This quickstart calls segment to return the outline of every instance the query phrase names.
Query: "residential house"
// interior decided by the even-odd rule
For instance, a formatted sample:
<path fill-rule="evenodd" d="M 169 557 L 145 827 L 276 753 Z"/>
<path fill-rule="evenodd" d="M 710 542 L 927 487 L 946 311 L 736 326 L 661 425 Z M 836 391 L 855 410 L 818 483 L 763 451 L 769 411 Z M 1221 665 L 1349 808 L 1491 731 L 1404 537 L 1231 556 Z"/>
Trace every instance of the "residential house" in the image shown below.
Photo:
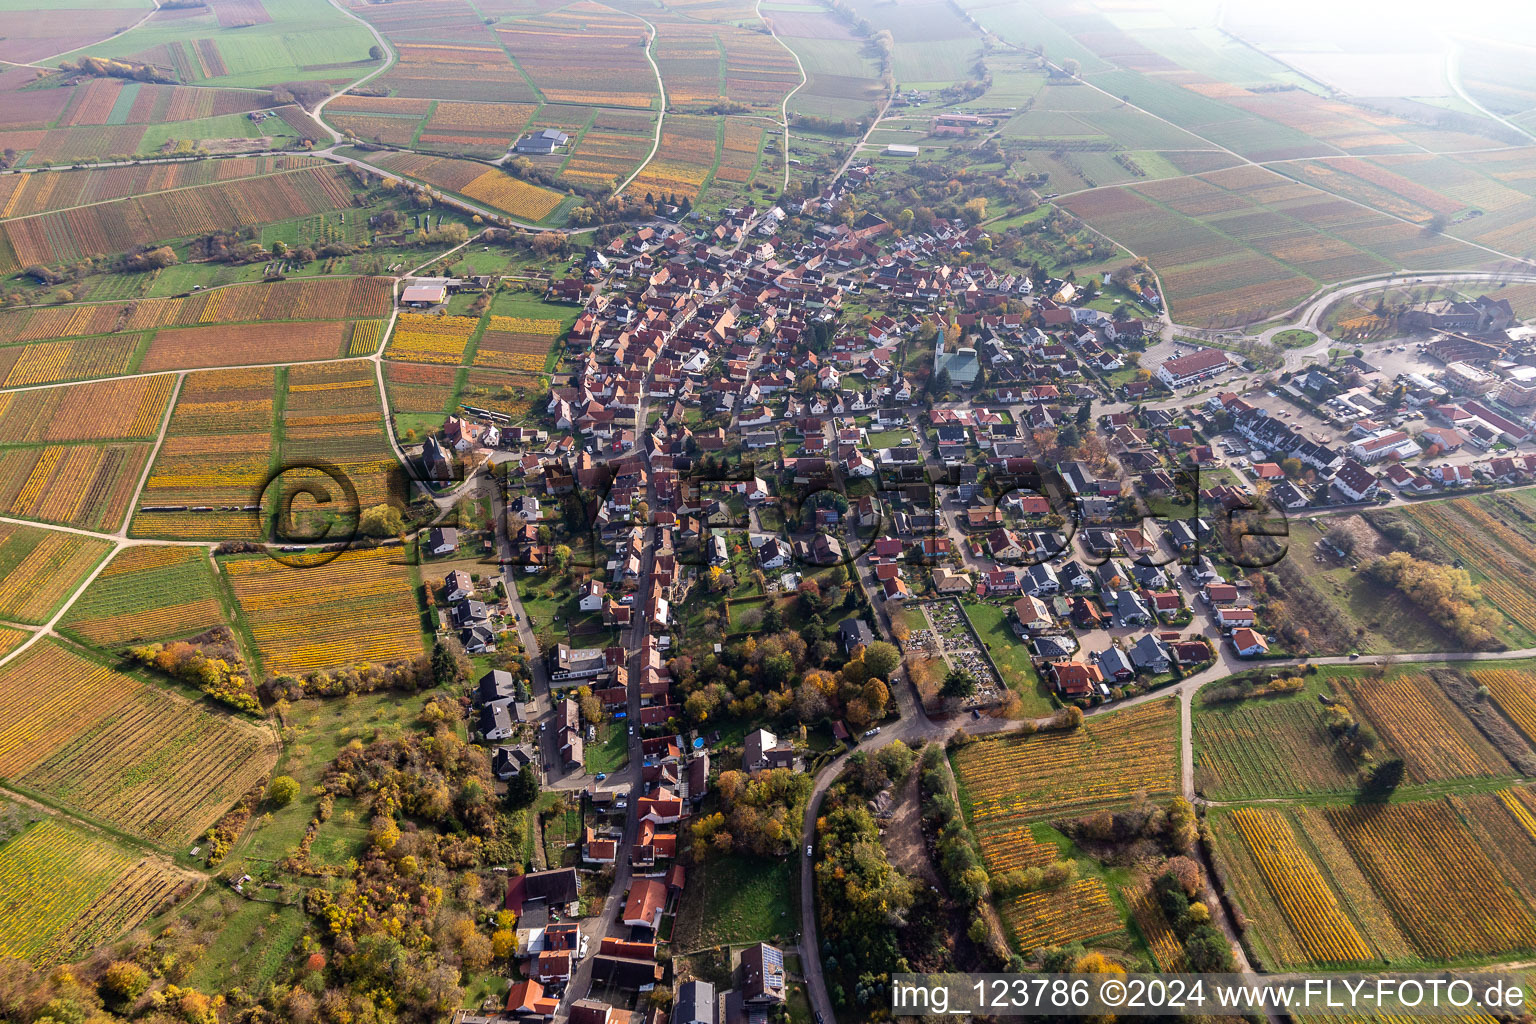
<path fill-rule="evenodd" d="M 579 877 L 575 868 L 565 867 L 535 872 L 513 877 L 509 881 L 505 904 L 507 909 L 520 916 L 527 910 L 533 908 L 555 909 L 565 913 L 571 913 L 573 906 L 579 899 Z"/>
<path fill-rule="evenodd" d="M 1200 381 L 1224 371 L 1230 364 L 1225 353 L 1214 348 L 1165 361 L 1156 371 L 1156 375 L 1168 388 L 1176 388 Z"/>
<path fill-rule="evenodd" d="M 839 626 L 839 640 L 845 654 L 851 654 L 856 647 L 868 647 L 875 639 L 873 631 L 867 621 L 851 617 L 840 621 Z"/>
<path fill-rule="evenodd" d="M 432 527 L 428 532 L 426 543 L 426 551 L 428 555 L 435 557 L 451 554 L 457 549 L 459 541 L 457 528 L 449 527 Z"/>
<path fill-rule="evenodd" d="M 472 580 L 469 574 L 462 570 L 454 570 L 445 575 L 444 582 L 445 598 L 451 604 L 467 599 L 475 592 Z"/>
<path fill-rule="evenodd" d="M 536 763 L 536 753 L 532 747 L 527 745 L 499 746 L 492 753 L 492 770 L 498 779 L 507 780 L 515 776 L 526 766 Z"/>
<path fill-rule="evenodd" d="M 1267 654 L 1269 649 L 1269 645 L 1262 635 L 1253 629 L 1244 627 L 1234 630 L 1231 635 L 1231 639 L 1234 651 L 1241 657 L 1255 657 Z"/>
<path fill-rule="evenodd" d="M 768 1006 L 785 1004 L 787 997 L 787 979 L 783 952 L 775 946 L 764 943 L 757 943 L 747 947 L 742 951 L 737 972 L 737 990 L 749 1006 Z"/>
<path fill-rule="evenodd" d="M 717 1002 L 715 988 L 708 981 L 690 980 L 677 987 L 671 1015 L 670 1024 L 718 1024 Z"/>
<path fill-rule="evenodd" d="M 509 990 L 505 1008 L 507 1013 L 526 1019 L 552 1019 L 559 1004 L 559 1000 L 545 995 L 543 986 L 537 981 L 530 978 L 514 983 Z"/>
<path fill-rule="evenodd" d="M 1333 480 L 1333 486 L 1348 498 L 1354 501 L 1368 501 L 1379 492 L 1379 481 L 1366 467 L 1356 460 L 1350 459 L 1336 473 Z"/>
<path fill-rule="evenodd" d="M 607 587 L 600 579 L 590 579 L 582 584 L 578 591 L 579 598 L 578 605 L 581 611 L 585 612 L 600 611 L 603 605 Z"/>
<path fill-rule="evenodd" d="M 1218 608 L 1216 614 L 1217 623 L 1224 629 L 1230 630 L 1236 627 L 1252 627 L 1256 621 L 1256 614 L 1253 608 L 1249 607 L 1239 608 Z"/>
<path fill-rule="evenodd" d="M 759 728 L 748 733 L 744 739 L 743 770 L 750 773 L 774 768 L 791 767 L 795 756 L 794 747 L 784 743 L 772 733 L 764 729 Z"/>
<path fill-rule="evenodd" d="M 1049 610 L 1042 600 L 1031 595 L 1026 595 L 1015 602 L 1013 606 L 1019 627 L 1027 631 L 1036 631 L 1050 627 L 1054 622 Z"/>
<path fill-rule="evenodd" d="M 1154 635 L 1148 634 L 1141 637 L 1130 649 L 1129 656 L 1138 671 L 1145 671 L 1155 676 L 1168 671 L 1171 664 L 1171 655 L 1167 646 Z"/>
<path fill-rule="evenodd" d="M 633 881 L 620 919 L 626 926 L 647 928 L 653 931 L 659 928 L 662 913 L 665 908 L 667 900 L 665 884 L 657 879 L 641 878 Z"/>
<path fill-rule="evenodd" d="M 1060 694 L 1070 699 L 1082 698 L 1092 695 L 1095 688 L 1103 683 L 1104 677 L 1098 666 L 1076 661 L 1061 661 L 1048 664 L 1047 671 L 1055 684 Z"/>
<path fill-rule="evenodd" d="M 1132 679 L 1135 674 L 1135 667 L 1124 651 L 1117 647 L 1110 647 L 1099 653 L 1095 659 L 1104 679 L 1122 682 Z"/>
<path fill-rule="evenodd" d="M 491 741 L 506 739 L 513 735 L 515 723 L 506 703 L 494 703 L 483 706 L 477 721 L 478 729 L 486 740 Z"/>

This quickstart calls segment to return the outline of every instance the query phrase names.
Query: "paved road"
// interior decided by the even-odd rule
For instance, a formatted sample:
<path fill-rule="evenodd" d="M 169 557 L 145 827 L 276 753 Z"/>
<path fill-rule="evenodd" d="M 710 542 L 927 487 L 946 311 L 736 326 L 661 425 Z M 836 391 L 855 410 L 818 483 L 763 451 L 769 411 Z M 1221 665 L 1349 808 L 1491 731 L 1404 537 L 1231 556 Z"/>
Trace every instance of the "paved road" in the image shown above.
<path fill-rule="evenodd" d="M 374 24 L 358 15 L 339 0 L 329 0 L 332 6 L 346 16 L 362 24 L 371 34 L 377 46 L 387 57 L 381 61 L 378 67 L 355 81 L 343 85 L 316 105 L 312 113 L 314 120 L 331 135 L 333 143 L 337 143 L 344 139 L 342 135 L 321 119 L 323 109 L 333 100 L 351 89 L 364 84 L 387 70 L 396 62 L 398 55 L 387 39 Z"/>
<path fill-rule="evenodd" d="M 1182 794 L 1193 803 L 1204 803 L 1195 791 L 1192 733 L 1192 704 L 1200 688 L 1247 669 L 1292 667 L 1303 664 L 1329 665 L 1458 662 L 1536 657 L 1536 648 L 1495 652 L 1454 651 L 1363 657 L 1335 656 L 1255 662 L 1238 658 L 1209 619 L 1198 619 L 1205 625 L 1192 627 L 1214 641 L 1216 654 L 1212 665 L 1169 686 L 1122 700 L 1099 705 L 1086 713 L 1092 718 L 1153 701 L 1171 699 L 1178 701 Z M 811 1006 L 829 1022 L 835 1019 L 821 966 L 815 903 L 813 860 L 804 856 L 804 848 L 815 843 L 815 824 L 823 797 L 843 769 L 843 757 L 826 765 L 816 776 L 802 827 L 801 857 L 801 955 Z M 900 721 L 882 727 L 879 736 L 858 742 L 857 749 L 874 750 L 899 739 L 913 747 L 929 742 L 946 743 L 957 730 L 986 736 L 1019 730 L 1030 720 L 1018 719 L 956 717 L 945 720 L 930 719 L 913 698 L 909 686 L 892 686 L 892 695 L 899 695 Z M 1212 886 L 1206 894 L 1216 921 L 1228 937 L 1239 972 L 1252 972 L 1234 926 Z M 1197 588 L 1186 573 L 1179 573 L 1177 581 L 1191 607 L 1195 607 Z M 877 623 L 888 632 L 889 617 L 877 612 Z M 1032 720 L 1037 727 L 1047 719 Z"/>

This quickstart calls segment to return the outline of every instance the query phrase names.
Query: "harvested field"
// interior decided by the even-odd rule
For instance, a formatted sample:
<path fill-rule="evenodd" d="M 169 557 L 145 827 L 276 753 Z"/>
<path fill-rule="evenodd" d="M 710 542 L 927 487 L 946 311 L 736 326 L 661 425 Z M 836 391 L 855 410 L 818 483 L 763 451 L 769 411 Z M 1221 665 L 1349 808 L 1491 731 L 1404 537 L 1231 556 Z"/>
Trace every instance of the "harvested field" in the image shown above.
<path fill-rule="evenodd" d="M 516 318 L 492 317 L 490 326 L 483 335 L 476 350 L 474 365 L 536 373 L 543 372 L 551 349 L 556 340 L 556 335 L 542 332 L 497 329 L 497 321 L 511 321 Z M 561 326 L 560 321 L 544 321 L 531 323 L 552 325 L 558 332 Z"/>
<path fill-rule="evenodd" d="M 392 412 L 403 413 L 446 414 L 456 391 L 458 369 L 450 366 L 389 362 L 385 364 L 385 380 Z"/>
<path fill-rule="evenodd" d="M 281 363 L 334 359 L 344 355 L 349 343 L 350 325 L 343 321 L 231 326 L 214 326 L 157 331 L 140 365 L 141 371 L 214 367 L 244 364 Z"/>

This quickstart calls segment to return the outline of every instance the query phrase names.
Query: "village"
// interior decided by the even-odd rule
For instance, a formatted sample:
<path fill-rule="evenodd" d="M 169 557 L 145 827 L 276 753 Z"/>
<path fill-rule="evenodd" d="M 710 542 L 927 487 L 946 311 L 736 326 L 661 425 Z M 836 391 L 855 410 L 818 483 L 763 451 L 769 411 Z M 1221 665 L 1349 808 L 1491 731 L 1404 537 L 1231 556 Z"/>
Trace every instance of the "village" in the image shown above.
<path fill-rule="evenodd" d="M 985 231 L 941 222 L 930 232 L 898 233 L 878 217 L 816 228 L 804 242 L 779 238 L 785 217 L 831 211 L 843 190 L 870 186 L 875 172 L 861 167 L 800 210 L 733 208 L 713 228 L 659 223 L 573 257 L 568 274 L 548 281 L 547 300 L 581 307 L 565 343 L 569 372 L 556 379 L 537 427 L 512 427 L 467 405 L 420 452 L 425 476 L 444 487 L 479 470 L 497 493 L 504 621 L 537 656 L 528 688 L 495 671 L 477 684 L 477 736 L 492 746 L 500 780 L 533 766 L 543 785 L 580 794 L 583 827 L 575 865 L 514 878 L 507 894 L 527 970 L 497 1014 L 464 1018 L 611 1020 L 669 979 L 657 935 L 693 894 L 678 846 L 721 772 L 807 771 L 818 751 L 757 724 L 724 745 L 668 666 L 783 621 L 778 603 L 804 591 L 847 595 L 827 617 L 828 650 L 840 661 L 884 640 L 899 647 L 913 697 L 831 723 L 834 749 L 853 749 L 914 698 L 924 714 L 1017 715 L 1019 692 L 1057 708 L 1110 706 L 1212 668 L 1226 673 L 1308 652 L 1264 613 L 1252 575 L 1288 555 L 1285 524 L 1536 480 L 1530 412 L 1536 401 L 1533 336 L 1497 298 L 1428 302 L 1401 317 L 1402 335 L 1345 349 L 1319 332 L 1272 360 L 1171 333 L 1154 289 L 1127 290 L 1111 311 L 1088 305 L 1110 282 L 1070 282 L 972 257 Z M 765 943 L 739 950 L 731 989 L 689 979 L 676 989 L 673 1024 L 758 1020 L 783 1004 L 783 951 Z M 572 589 L 571 612 L 583 625 L 533 621 L 513 594 L 555 574 Z M 472 587 L 448 580 L 449 623 L 469 652 L 495 648 Z M 618 771 L 588 771 L 590 745 L 621 729 L 629 754 Z M 1289 556 L 1348 563 L 1344 553 L 1319 541 Z M 406 300 L 428 309 L 443 296 L 407 288 Z"/>

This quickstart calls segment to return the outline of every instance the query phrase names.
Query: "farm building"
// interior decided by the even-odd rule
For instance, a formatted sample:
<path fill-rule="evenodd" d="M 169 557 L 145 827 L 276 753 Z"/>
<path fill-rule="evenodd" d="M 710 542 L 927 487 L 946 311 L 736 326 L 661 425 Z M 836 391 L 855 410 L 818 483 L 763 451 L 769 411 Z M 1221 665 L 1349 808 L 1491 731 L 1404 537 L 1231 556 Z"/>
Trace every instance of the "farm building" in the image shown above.
<path fill-rule="evenodd" d="M 569 136 L 565 133 L 553 128 L 547 128 L 540 132 L 531 134 L 519 139 L 514 146 L 515 153 L 529 155 L 547 155 L 568 144 Z"/>
<path fill-rule="evenodd" d="M 441 304 L 447 300 L 447 281 L 434 281 L 424 280 L 407 285 L 401 293 L 401 303 L 412 308 L 425 308 Z"/>
<path fill-rule="evenodd" d="M 919 147 L 911 145 L 899 144 L 888 144 L 883 153 L 888 156 L 915 157 L 919 155 Z"/>

